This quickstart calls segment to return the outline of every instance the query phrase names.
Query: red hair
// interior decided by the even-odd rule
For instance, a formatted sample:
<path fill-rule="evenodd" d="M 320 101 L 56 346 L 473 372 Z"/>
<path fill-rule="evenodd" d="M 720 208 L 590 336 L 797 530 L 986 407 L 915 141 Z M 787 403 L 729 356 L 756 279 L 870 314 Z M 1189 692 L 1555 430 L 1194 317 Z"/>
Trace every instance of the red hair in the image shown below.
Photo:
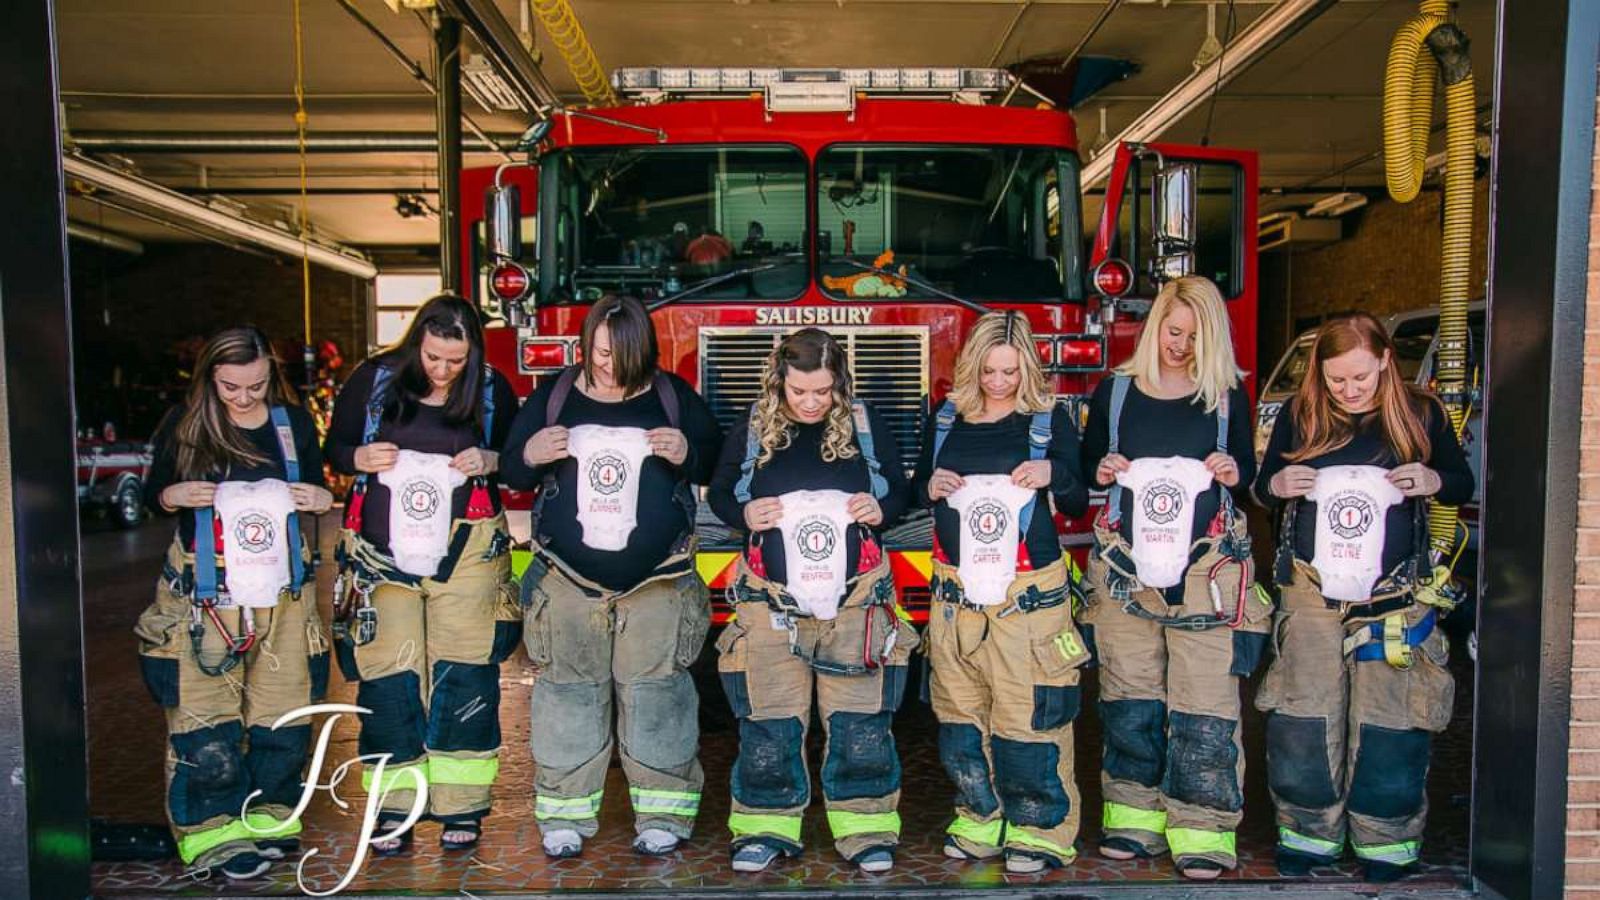
<path fill-rule="evenodd" d="M 1301 439 L 1300 448 L 1284 455 L 1292 463 L 1314 458 L 1348 445 L 1354 434 L 1354 417 L 1339 406 L 1326 385 L 1322 370 L 1326 361 L 1360 348 L 1388 362 L 1380 372 L 1374 401 L 1389 448 L 1401 463 L 1426 460 L 1431 452 L 1425 418 L 1431 395 L 1404 380 L 1397 367 L 1395 345 L 1383 325 L 1373 316 L 1363 311 L 1332 318 L 1321 326 L 1312 348 L 1307 372 L 1295 396 L 1293 423 Z"/>

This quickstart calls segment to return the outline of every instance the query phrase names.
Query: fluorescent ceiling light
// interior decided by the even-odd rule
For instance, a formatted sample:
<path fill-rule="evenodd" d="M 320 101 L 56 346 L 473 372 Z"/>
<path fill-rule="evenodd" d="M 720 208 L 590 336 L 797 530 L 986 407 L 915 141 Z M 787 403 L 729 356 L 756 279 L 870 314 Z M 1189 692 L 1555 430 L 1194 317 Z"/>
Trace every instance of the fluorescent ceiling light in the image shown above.
<path fill-rule="evenodd" d="M 116 170 L 81 156 L 65 155 L 62 160 L 66 174 L 146 208 L 158 211 L 185 223 L 197 225 L 240 240 L 297 258 L 303 255 L 313 263 L 365 279 L 372 279 L 377 273 L 376 265 L 352 250 L 318 241 L 303 243 L 296 235 L 225 212 L 146 180 Z"/>
<path fill-rule="evenodd" d="M 1138 143 L 1152 141 L 1210 98 L 1212 91 L 1218 90 L 1332 4 L 1332 0 L 1283 0 L 1262 15 L 1228 45 L 1218 59 L 1187 77 L 1119 134 L 1113 141 Z M 1110 171 L 1115 153 L 1101 153 L 1082 168 L 1080 185 L 1085 190 L 1106 178 Z"/>
<path fill-rule="evenodd" d="M 1367 205 L 1368 199 L 1365 195 L 1354 192 L 1340 192 L 1323 198 L 1315 202 L 1306 211 L 1306 216 L 1311 217 L 1326 216 L 1330 217 L 1339 216 Z"/>

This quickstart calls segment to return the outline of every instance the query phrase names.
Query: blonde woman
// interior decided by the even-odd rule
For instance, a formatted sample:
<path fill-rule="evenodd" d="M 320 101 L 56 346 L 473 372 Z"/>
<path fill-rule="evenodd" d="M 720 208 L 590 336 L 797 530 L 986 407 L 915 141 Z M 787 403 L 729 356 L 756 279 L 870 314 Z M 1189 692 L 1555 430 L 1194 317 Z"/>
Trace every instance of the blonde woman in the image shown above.
<path fill-rule="evenodd" d="M 1097 649 L 1101 669 L 1099 709 L 1104 733 L 1102 855 L 1116 860 L 1171 852 L 1181 875 L 1209 880 L 1237 866 L 1234 833 L 1242 814 L 1243 758 L 1239 729 L 1239 679 L 1252 673 L 1262 652 L 1271 609 L 1255 592 L 1246 523 L 1233 504 L 1254 477 L 1250 409 L 1234 354 L 1224 301 L 1213 282 L 1188 275 L 1162 286 L 1131 358 L 1099 385 L 1093 397 L 1084 442 L 1084 474 L 1096 486 L 1110 490 L 1106 507 L 1097 520 L 1088 574 L 1089 604 L 1082 620 Z"/>
<path fill-rule="evenodd" d="M 1057 405 L 1038 361 L 1029 322 L 1018 312 L 985 314 L 977 323 L 957 359 L 953 391 L 928 420 L 912 490 L 917 502 L 934 509 L 932 604 L 928 633 L 932 704 L 940 723 L 940 757 L 957 789 L 956 814 L 946 836 L 944 854 L 955 859 L 987 859 L 1004 853 L 1007 872 L 1033 873 L 1072 862 L 1079 823 L 1079 796 L 1074 777 L 1072 725 L 1079 708 L 1078 668 L 1088 657 L 1072 621 L 1074 583 L 1051 516 L 1050 496 L 1069 515 L 1083 514 L 1089 498 L 1080 474 L 1079 435 L 1068 411 Z"/>
<path fill-rule="evenodd" d="M 892 868 L 899 835 L 900 766 L 890 725 L 904 693 L 906 662 L 918 636 L 898 615 L 894 583 L 877 532 L 901 517 L 910 494 L 894 437 L 880 417 L 854 396 L 846 356 L 832 336 L 811 327 L 783 340 L 767 360 L 760 397 L 728 436 L 707 499 L 718 518 L 751 534 L 731 591 L 737 616 L 717 642 L 723 686 L 740 725 L 740 750 L 732 775 L 733 869 L 753 873 L 801 850 L 801 818 L 811 796 L 804 751 L 814 686 L 826 738 L 821 780 L 835 847 L 864 872 L 879 873 Z"/>

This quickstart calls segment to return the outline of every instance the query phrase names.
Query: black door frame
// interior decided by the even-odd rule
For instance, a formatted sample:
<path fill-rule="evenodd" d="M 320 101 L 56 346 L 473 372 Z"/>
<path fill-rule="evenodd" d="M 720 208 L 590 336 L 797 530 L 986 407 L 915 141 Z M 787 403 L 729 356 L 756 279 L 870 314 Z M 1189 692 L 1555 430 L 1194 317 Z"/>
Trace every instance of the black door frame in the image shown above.
<path fill-rule="evenodd" d="M 1600 5 L 1588 0 L 1500 0 L 1495 73 L 1495 152 L 1491 181 L 1489 253 L 1489 338 L 1484 431 L 1484 490 L 1480 539 L 1480 604 L 1471 860 L 1474 882 L 1487 897 L 1528 898 L 1558 897 L 1564 882 L 1567 756 L 1569 734 L 1580 423 L 1591 185 L 1593 177 Z"/>
<path fill-rule="evenodd" d="M 1556 897 L 1563 879 L 1579 423 L 1600 5 L 1589 0 L 1500 0 L 1496 74 L 1496 149 L 1491 196 L 1489 353 L 1486 382 L 1481 629 L 1477 693 L 1480 727 L 1475 736 L 1471 866 L 1475 885 L 1486 897 Z M 53 0 L 0 2 L 0 81 L 11 89 L 5 152 L 0 153 L 0 217 L 9 231 L 0 245 L 0 414 L 0 477 L 9 469 L 9 522 L 0 522 L 0 551 L 13 554 L 0 568 L 0 896 L 85 896 L 90 892 L 83 639 L 76 510 L 72 364 Z"/>

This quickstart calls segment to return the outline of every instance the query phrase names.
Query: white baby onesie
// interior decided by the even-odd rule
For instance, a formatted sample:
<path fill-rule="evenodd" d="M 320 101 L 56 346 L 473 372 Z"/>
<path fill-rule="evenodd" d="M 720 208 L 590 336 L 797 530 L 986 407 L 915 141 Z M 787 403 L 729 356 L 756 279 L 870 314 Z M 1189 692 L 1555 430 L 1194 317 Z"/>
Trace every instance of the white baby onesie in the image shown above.
<path fill-rule="evenodd" d="M 1361 602 L 1370 599 L 1372 586 L 1382 575 L 1382 560 L 1388 507 L 1402 502 L 1405 496 L 1387 480 L 1387 469 L 1368 465 L 1347 465 L 1318 469 L 1315 485 L 1306 497 L 1318 504 L 1313 566 L 1318 572 L 1324 597 L 1345 602 Z"/>
<path fill-rule="evenodd" d="M 223 560 L 228 591 L 235 605 L 254 608 L 273 607 L 291 580 L 291 564 L 287 528 L 289 515 L 295 510 L 288 483 L 276 478 L 251 482 L 227 481 L 217 485 L 213 507 L 222 524 Z"/>
<path fill-rule="evenodd" d="M 452 456 L 399 450 L 394 468 L 378 474 L 379 481 L 390 490 L 391 498 L 389 513 L 390 549 L 397 566 L 402 572 L 426 578 L 436 575 L 440 563 L 448 551 L 452 520 L 452 492 L 467 481 L 465 474 L 450 466 Z"/>
<path fill-rule="evenodd" d="M 835 490 L 789 492 L 780 496 L 783 513 L 778 525 L 784 539 L 784 555 L 788 593 L 796 600 L 802 612 L 823 620 L 836 619 L 847 581 L 847 530 L 852 521 L 846 509 L 851 494 Z"/>
<path fill-rule="evenodd" d="M 584 544 L 599 550 L 623 551 L 637 523 L 640 468 L 651 452 L 646 431 L 640 428 L 585 425 L 569 429 L 568 450 L 577 463 L 577 514 Z"/>
<path fill-rule="evenodd" d="M 1004 601 L 1009 587 L 1016 575 L 1021 509 L 1037 495 L 1035 491 L 1016 486 L 1009 475 L 967 475 L 962 487 L 948 496 L 946 502 L 960 518 L 960 559 L 958 570 L 967 600 L 978 605 L 994 605 Z"/>
<path fill-rule="evenodd" d="M 1194 502 L 1197 495 L 1212 483 L 1212 475 L 1201 461 L 1185 456 L 1133 460 L 1129 470 L 1116 474 L 1116 481 L 1133 494 L 1132 554 L 1140 583 L 1147 587 L 1162 589 L 1174 586 L 1181 581 L 1187 568 L 1192 536 Z"/>

